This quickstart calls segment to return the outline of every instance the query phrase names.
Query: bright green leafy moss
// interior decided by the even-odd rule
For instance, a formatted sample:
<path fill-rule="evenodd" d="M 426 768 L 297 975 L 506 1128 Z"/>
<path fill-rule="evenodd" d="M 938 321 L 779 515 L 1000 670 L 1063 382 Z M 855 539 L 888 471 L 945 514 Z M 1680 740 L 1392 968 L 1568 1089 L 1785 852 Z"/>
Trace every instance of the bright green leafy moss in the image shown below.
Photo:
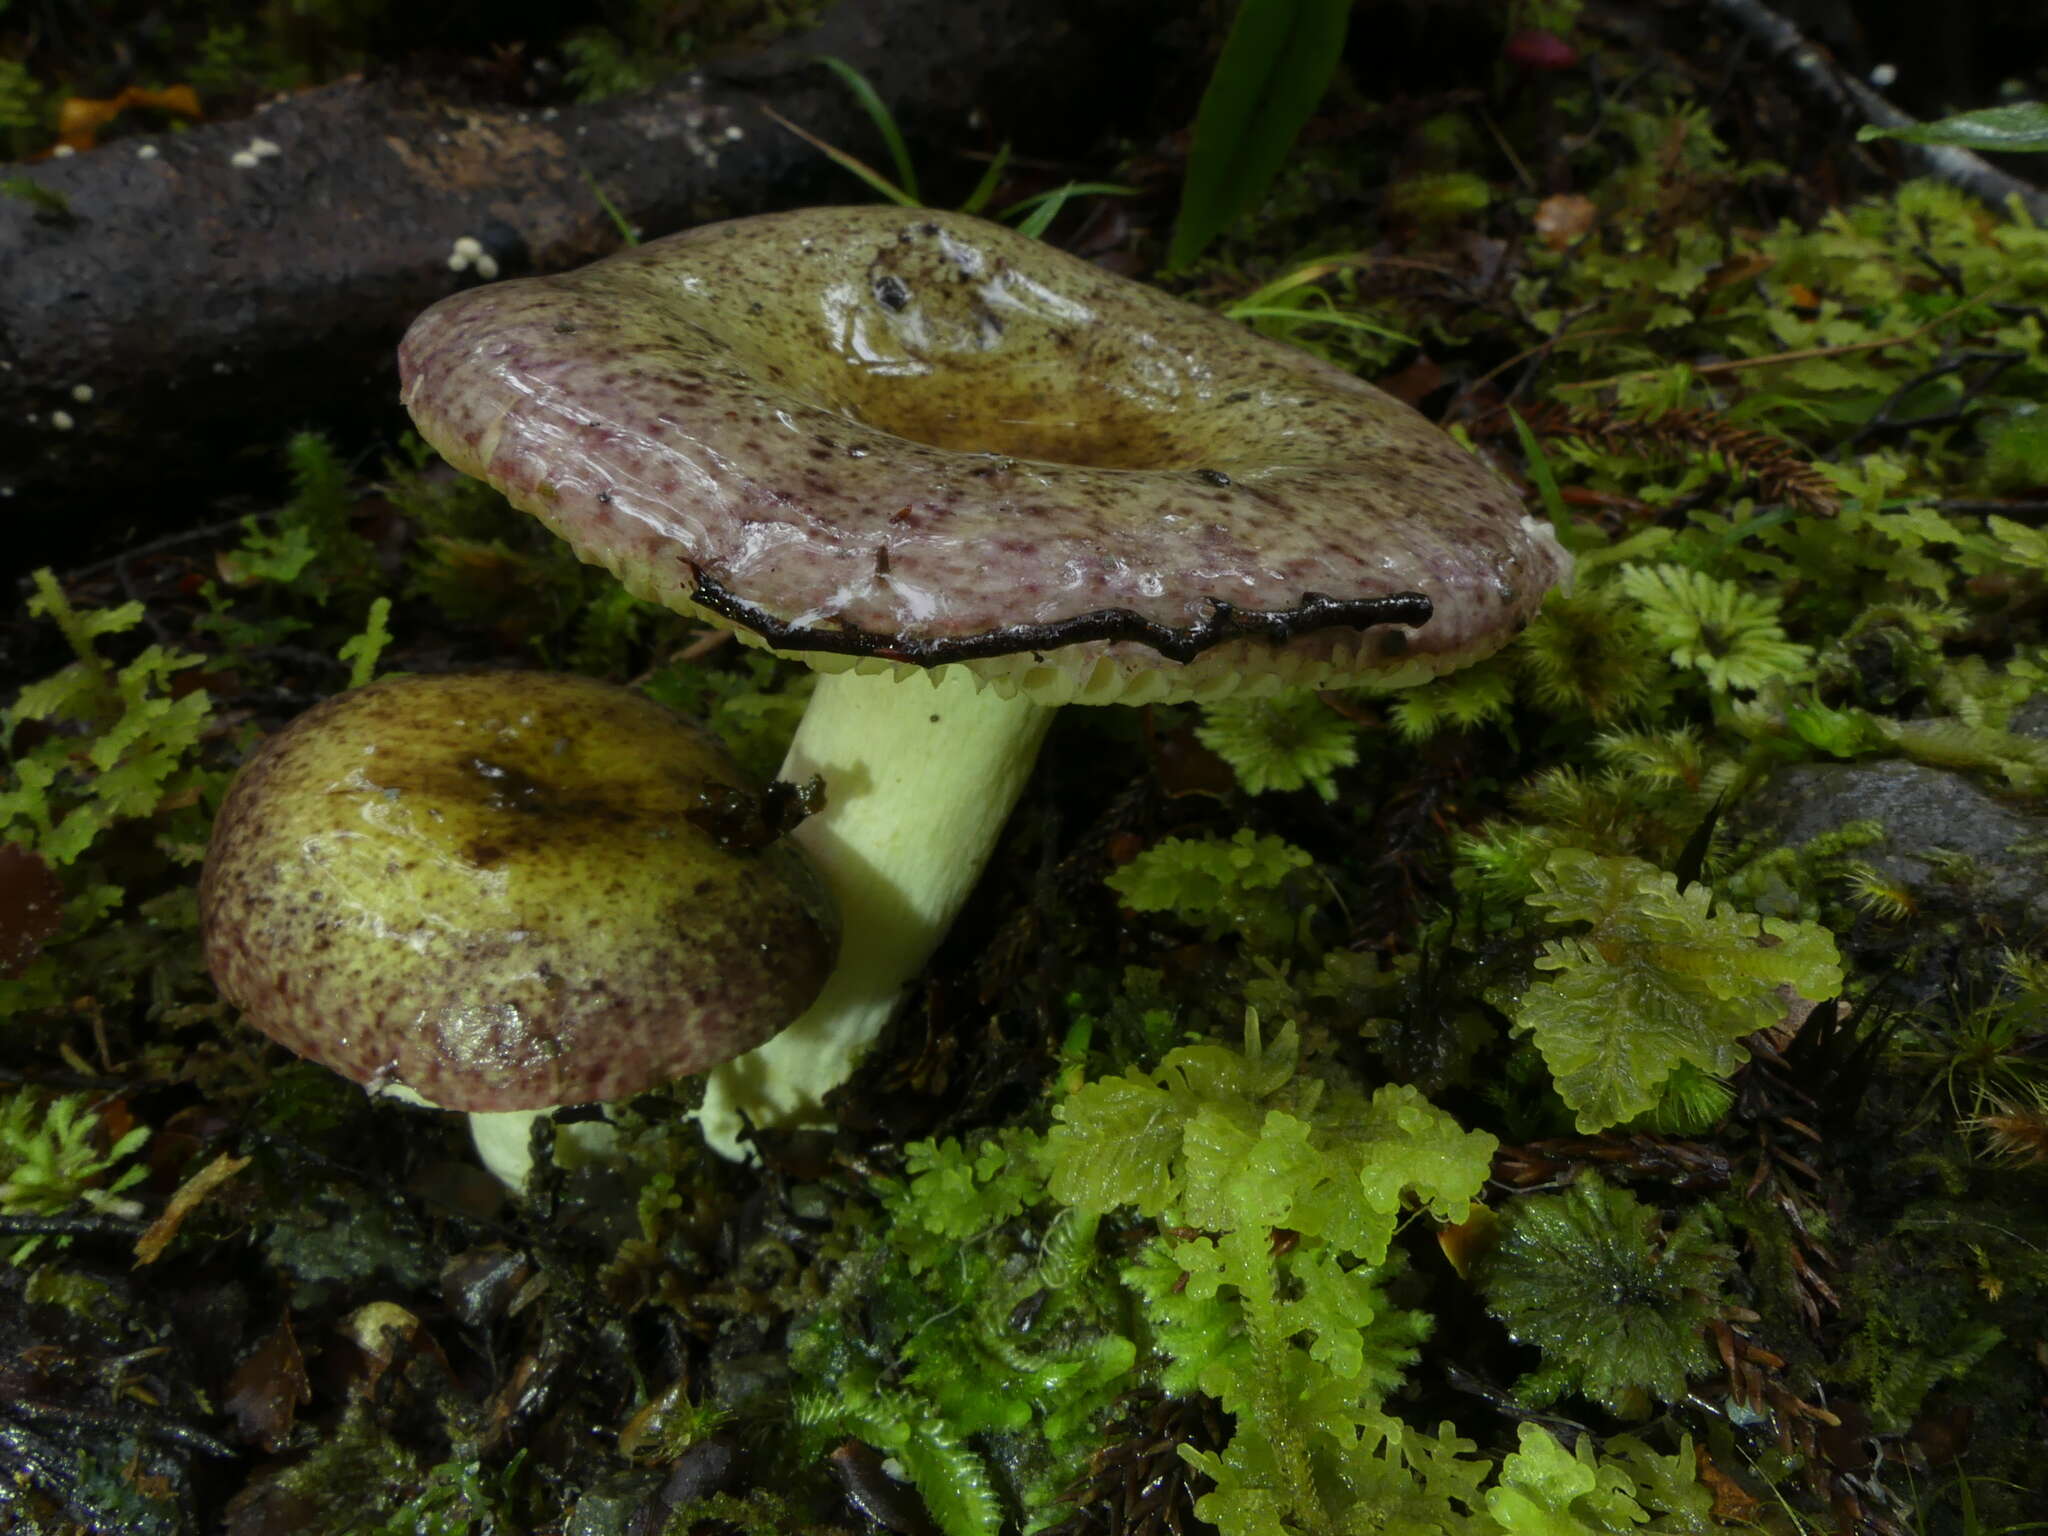
<path fill-rule="evenodd" d="M 1352 1089 L 1296 1076 L 1298 1045 L 1291 1027 L 1263 1047 L 1253 1020 L 1244 1053 L 1211 1044 L 1176 1049 L 1155 1072 L 1126 1074 L 1092 1083 L 1062 1104 L 1048 1143 L 1054 1195 L 1068 1204 L 1103 1210 L 1122 1205 L 1207 1230 L 1238 1226 L 1253 1218 L 1327 1239 L 1347 1251 L 1380 1260 L 1405 1196 L 1413 1196 L 1443 1220 L 1461 1221 L 1491 1157 L 1491 1138 L 1463 1131 L 1410 1087 L 1389 1084 L 1367 1098 Z"/>
<path fill-rule="evenodd" d="M 1682 1061 L 1663 1082 L 1657 1103 L 1635 1123 L 1659 1134 L 1677 1137 L 1692 1137 L 1706 1134 L 1718 1124 L 1734 1102 L 1734 1092 L 1726 1082 Z"/>
<path fill-rule="evenodd" d="M 1509 655 L 1527 679 L 1534 703 L 1546 710 L 1583 714 L 1597 722 L 1606 722 L 1646 702 L 1665 671 L 1650 642 L 1650 635 L 1633 605 L 1621 601 L 1613 586 L 1590 586 L 1571 594 L 1553 594 Z"/>
<path fill-rule="evenodd" d="M 325 438 L 311 432 L 295 435 L 285 449 L 294 493 L 268 522 L 253 518 L 244 519 L 242 544 L 219 557 L 222 578 L 231 586 L 276 585 L 320 604 L 342 595 L 359 596 L 379 579 L 375 553 L 369 542 L 351 526 L 358 499 L 351 473 Z"/>
<path fill-rule="evenodd" d="M 1804 670 L 1809 654 L 1808 648 L 1788 642 L 1777 617 L 1777 605 L 1730 582 L 1676 566 L 1629 566 L 1620 573 L 1620 585 L 1640 607 L 1643 620 L 1674 665 L 1699 671 L 1714 691 L 1752 690 L 1771 680 L 1789 680 Z"/>
<path fill-rule="evenodd" d="M 52 618 L 72 645 L 78 659 L 54 676 L 23 688 L 0 718 L 0 741 L 9 745 L 12 785 L 0 790 L 0 832 L 18 824 L 28 829 L 30 845 L 56 865 L 75 863 L 115 822 L 147 816 L 194 782 L 189 760 L 210 713 L 210 700 L 205 690 L 178 691 L 175 674 L 200 665 L 203 658 L 152 644 L 118 667 L 99 654 L 97 640 L 133 628 L 144 616 L 139 602 L 100 612 L 74 610 L 48 571 L 38 572 L 30 614 Z M 53 733 L 27 752 L 10 747 L 27 721 L 51 727 Z M 95 732 L 81 753 L 74 732 Z"/>
<path fill-rule="evenodd" d="M 345 642 L 339 651 L 339 659 L 349 666 L 348 686 L 353 689 L 365 686 L 375 679 L 378 659 L 392 638 L 388 625 L 391 604 L 388 598 L 378 597 L 370 604 L 363 631 Z"/>
<path fill-rule="evenodd" d="M 1561 848 L 1539 869 L 1530 902 L 1556 923 L 1587 923 L 1587 930 L 1548 941 L 1535 966 L 1550 975 L 1527 988 L 1509 1007 L 1517 1028 L 1531 1035 L 1582 1132 L 1600 1130 L 1652 1108 L 1662 1084 L 1681 1062 L 1718 1076 L 1732 1072 L 1745 1058 L 1740 1038 L 1778 1022 L 1786 1006 L 1778 988 L 1787 986 L 1813 1002 L 1834 997 L 1842 985 L 1842 969 L 1832 936 L 1817 926 L 1714 909 L 1713 892 L 1699 883 L 1680 889 L 1674 875 L 1641 861 Z"/>
<path fill-rule="evenodd" d="M 1165 1239 L 1126 1274 L 1153 1314 L 1169 1388 L 1197 1386 L 1238 1417 L 1238 1431 L 1224 1453 L 1203 1463 L 1220 1484 L 1201 1510 L 1235 1530 L 1266 1530 L 1292 1519 L 1318 1529 L 1326 1517 L 1316 1465 L 1358 1447 L 1356 1430 L 1383 1423 L 1378 1403 L 1413 1357 L 1427 1321 L 1389 1304 L 1384 1292 L 1390 1239 L 1403 1208 L 1412 1201 L 1446 1220 L 1461 1220 L 1487 1172 L 1492 1138 L 1463 1131 L 1410 1088 L 1385 1086 L 1369 1097 L 1348 1084 L 1299 1073 L 1298 1043 L 1290 1027 L 1265 1044 L 1253 1018 L 1242 1053 L 1214 1045 L 1182 1047 L 1151 1073 L 1128 1073 L 1089 1084 L 1060 1105 L 1045 1148 L 1055 1197 L 1086 1210 L 1130 1209 L 1192 1236 Z"/>
<path fill-rule="evenodd" d="M 2048 486 L 2048 412 L 2037 406 L 2007 417 L 1987 431 L 1985 445 L 1985 476 L 1990 488 L 2009 494 L 2037 491 Z"/>
<path fill-rule="evenodd" d="M 1356 726 L 1327 705 L 1313 690 L 1295 690 L 1272 698 L 1227 700 L 1207 707 L 1196 737 L 1229 764 L 1244 790 L 1251 794 L 1312 788 L 1326 801 L 1336 799 L 1335 772 L 1357 762 Z"/>
<path fill-rule="evenodd" d="M 1027 1511 L 1044 1510 L 1079 1471 L 1096 1429 L 1128 1382 L 1136 1357 L 1114 1272 L 1097 1251 L 1097 1219 L 1050 1203 L 1036 1137 L 1015 1131 L 968 1148 L 955 1140 L 907 1148 L 907 1179 L 882 1186 L 887 1222 L 842 1274 L 831 1295 L 793 1342 L 791 1360 L 800 1377 L 817 1385 L 801 1410 L 805 1424 L 818 1436 L 856 1434 L 900 1461 L 948 1536 L 994 1536 L 1008 1502 Z M 980 1444 L 1000 1444 L 1001 1489 Z"/>
<path fill-rule="evenodd" d="M 1013 1128 L 977 1143 L 918 1143 L 907 1149 L 905 1178 L 881 1184 L 884 1220 L 793 1343 L 792 1362 L 806 1385 L 797 1416 L 815 1435 L 857 1435 L 897 1458 L 947 1536 L 989 1536 L 1019 1508 L 1027 1528 L 1053 1517 L 1052 1495 L 1074 1474 L 1117 1398 L 1142 1384 L 1213 1397 L 1236 1423 L 1221 1449 L 1182 1451 L 1186 1463 L 1215 1481 L 1196 1512 L 1232 1536 L 1329 1536 L 1356 1530 L 1542 1535 L 1632 1505 L 1660 1531 L 1707 1530 L 1688 1452 L 1666 1459 L 1628 1441 L 1603 1460 L 1584 1443 L 1575 1457 L 1542 1436 L 1497 1462 L 1446 1426 L 1435 1436 L 1402 1423 L 1385 1410 L 1429 1333 L 1429 1316 L 1391 1298 L 1407 1267 L 1392 1238 L 1405 1219 L 1463 1220 L 1489 1172 L 1493 1138 L 1463 1129 L 1404 1084 L 1367 1090 L 1339 1070 L 1305 1062 L 1292 1026 L 1266 1041 L 1253 1018 L 1240 1050 L 1209 1042 L 1173 1049 L 1155 1070 L 1118 1072 L 1080 1085 L 1055 1102 L 1053 1127 L 1042 1138 Z"/>
<path fill-rule="evenodd" d="M 1408 741 L 1420 741 L 1448 728 L 1470 728 L 1506 719 L 1513 698 L 1514 682 L 1506 663 L 1490 659 L 1417 688 L 1403 690 L 1393 697 L 1388 710 L 1396 731 Z"/>
<path fill-rule="evenodd" d="M 28 611 L 55 624 L 76 658 L 53 675 L 23 685 L 0 717 L 0 836 L 52 873 L 62 908 L 61 923 L 49 943 L 10 973 L 0 966 L 0 1018 L 33 1019 L 117 1003 L 141 992 L 162 1008 L 197 972 L 195 905 L 189 883 L 150 891 L 200 859 L 208 828 L 207 804 L 224 776 L 202 764 L 200 754 L 214 717 L 207 689 L 182 686 L 204 658 L 156 643 L 137 647 L 129 633 L 144 620 L 140 602 L 102 610 L 76 608 L 48 571 L 36 572 Z M 140 920 L 124 925 L 108 921 L 126 910 Z M 108 654 L 125 646 L 126 661 Z"/>
<path fill-rule="evenodd" d="M 1283 948 L 1299 931 L 1314 892 L 1312 856 L 1280 839 L 1241 829 L 1229 840 L 1166 838 L 1111 875 L 1108 884 L 1135 911 L 1166 913 L 1215 937 L 1238 933 L 1256 948 Z"/>
<path fill-rule="evenodd" d="M 108 1131 L 102 1117 L 84 1094 L 50 1098 L 35 1089 L 23 1087 L 0 1100 L 0 1212 L 13 1215 L 55 1215 L 79 1203 L 103 1210 L 117 1205 L 116 1196 L 145 1177 L 141 1166 L 120 1167 L 149 1140 L 149 1128 L 135 1125 L 116 1136 Z M 41 1247 L 41 1238 L 31 1238 L 15 1246 L 10 1257 L 19 1264 Z"/>

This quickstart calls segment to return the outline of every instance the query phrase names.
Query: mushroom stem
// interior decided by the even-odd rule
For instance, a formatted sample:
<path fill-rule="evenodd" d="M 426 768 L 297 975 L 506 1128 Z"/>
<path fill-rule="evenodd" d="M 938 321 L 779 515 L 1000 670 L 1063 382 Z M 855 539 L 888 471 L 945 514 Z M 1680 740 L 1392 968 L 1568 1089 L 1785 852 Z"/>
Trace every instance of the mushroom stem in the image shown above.
<path fill-rule="evenodd" d="M 554 1107 L 522 1110 L 470 1112 L 466 1118 L 480 1163 L 509 1189 L 516 1193 L 524 1190 L 532 1170 L 531 1127 L 537 1119 L 554 1114 Z"/>
<path fill-rule="evenodd" d="M 560 1106 L 524 1110 L 469 1112 L 466 1118 L 479 1162 L 514 1194 L 526 1191 L 532 1174 L 531 1135 L 535 1121 L 554 1117 Z M 556 1161 L 563 1161 L 565 1151 L 580 1161 L 613 1156 L 618 1140 L 617 1127 L 606 1118 L 588 1118 L 556 1123 L 553 1134 Z"/>
<path fill-rule="evenodd" d="M 837 966 L 814 1004 L 783 1033 L 708 1073 L 700 1120 L 708 1144 L 728 1157 L 744 1157 L 742 1115 L 755 1126 L 822 1126 L 824 1095 L 843 1081 L 886 1024 L 904 988 L 927 960 L 971 891 L 1026 780 L 1054 710 L 1021 697 L 1006 697 L 962 667 L 868 675 L 849 671 L 821 675 L 779 777 L 794 783 L 823 778 L 826 807 L 792 832 L 837 899 L 843 926 Z"/>

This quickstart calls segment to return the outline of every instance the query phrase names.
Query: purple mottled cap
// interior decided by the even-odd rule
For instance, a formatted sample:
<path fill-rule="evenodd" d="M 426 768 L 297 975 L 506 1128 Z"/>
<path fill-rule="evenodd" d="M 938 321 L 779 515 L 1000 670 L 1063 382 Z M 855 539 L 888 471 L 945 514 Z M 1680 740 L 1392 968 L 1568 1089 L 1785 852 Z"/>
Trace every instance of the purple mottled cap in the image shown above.
<path fill-rule="evenodd" d="M 878 207 L 812 209 L 714 224 L 630 249 L 574 273 L 488 285 L 446 298 L 416 320 L 400 349 L 403 397 L 423 435 L 458 468 L 486 480 L 642 597 L 710 618 L 824 667 L 962 664 L 1046 703 L 1219 696 L 1247 683 L 1417 682 L 1491 652 L 1523 626 L 1570 564 L 1547 525 L 1526 515 L 1517 494 L 1420 414 L 1339 368 L 1000 226 L 962 215 Z"/>
<path fill-rule="evenodd" d="M 573 676 L 497 673 L 392 679 L 328 699 L 264 742 L 232 784 L 216 822 L 200 886 L 203 950 L 220 990 L 258 1028 L 293 1050 L 367 1086 L 401 1086 L 444 1108 L 492 1112 L 618 1098 L 724 1062 L 775 1035 L 813 1001 L 836 959 L 837 919 L 821 883 L 790 839 L 721 837 L 749 792 L 738 769 L 712 739 L 640 694 Z"/>

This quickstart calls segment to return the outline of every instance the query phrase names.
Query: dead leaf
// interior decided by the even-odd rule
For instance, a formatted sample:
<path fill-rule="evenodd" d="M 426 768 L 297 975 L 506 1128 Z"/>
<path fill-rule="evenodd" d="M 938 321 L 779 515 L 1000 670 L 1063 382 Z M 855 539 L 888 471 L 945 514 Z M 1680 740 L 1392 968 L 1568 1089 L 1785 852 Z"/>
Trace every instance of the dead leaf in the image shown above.
<path fill-rule="evenodd" d="M 1715 1463 L 1705 1446 L 1697 1445 L 1695 1451 L 1699 1479 L 1712 1493 L 1713 1501 L 1711 1513 L 1716 1519 L 1746 1523 L 1762 1502 Z"/>
<path fill-rule="evenodd" d="M 339 1331 L 382 1366 L 388 1366 L 400 1348 L 409 1343 L 420 1324 L 418 1317 L 398 1303 L 379 1301 L 366 1304 L 349 1315 L 339 1326 Z"/>
<path fill-rule="evenodd" d="M 1442 367 L 1424 352 L 1400 371 L 1377 379 L 1377 386 L 1409 405 L 1418 407 L 1425 398 L 1442 386 L 1445 375 Z"/>
<path fill-rule="evenodd" d="M 40 855 L 23 845 L 0 843 L 0 979 L 18 976 L 44 945 L 60 931 L 63 917 L 63 887 L 56 873 Z"/>
<path fill-rule="evenodd" d="M 230 1378 L 223 1406 L 235 1421 L 242 1437 L 275 1454 L 289 1442 L 297 1407 L 311 1401 L 311 1391 L 301 1353 L 286 1314 L 274 1331 L 241 1362 Z"/>
<path fill-rule="evenodd" d="M 1196 794 L 1223 796 L 1235 789 L 1236 777 L 1226 761 L 1200 742 L 1191 724 L 1163 734 L 1152 734 L 1152 720 L 1148 711 L 1146 723 L 1156 782 L 1167 796 L 1175 798 Z"/>
<path fill-rule="evenodd" d="M 156 1262 L 177 1233 L 186 1217 L 216 1189 L 248 1165 L 251 1160 L 222 1153 L 189 1179 L 174 1193 L 163 1212 L 135 1242 L 136 1268 Z"/>
<path fill-rule="evenodd" d="M 1591 199 L 1579 194 L 1556 194 L 1542 199 L 1533 220 L 1535 230 L 1551 250 L 1563 250 L 1589 233 L 1598 220 L 1598 209 Z"/>
<path fill-rule="evenodd" d="M 98 131 L 130 108 L 150 108 L 197 120 L 203 115 L 198 98 L 190 85 L 178 84 L 159 90 L 130 86 L 111 98 L 100 99 L 73 97 L 65 99 L 59 107 L 59 143 L 81 152 L 96 146 Z"/>
<path fill-rule="evenodd" d="M 395 1383 L 412 1377 L 415 1387 L 423 1380 L 444 1385 L 452 1380 L 452 1372 L 444 1352 L 416 1314 L 396 1303 L 381 1300 L 361 1306 L 338 1324 L 337 1329 L 354 1347 L 360 1363 L 351 1370 L 348 1388 L 351 1397 L 372 1395 L 389 1373 Z"/>
<path fill-rule="evenodd" d="M 1465 1222 L 1441 1227 L 1437 1234 L 1439 1247 L 1460 1278 L 1469 1279 L 1473 1265 L 1494 1247 L 1499 1235 L 1499 1220 L 1488 1207 L 1474 1202 Z"/>

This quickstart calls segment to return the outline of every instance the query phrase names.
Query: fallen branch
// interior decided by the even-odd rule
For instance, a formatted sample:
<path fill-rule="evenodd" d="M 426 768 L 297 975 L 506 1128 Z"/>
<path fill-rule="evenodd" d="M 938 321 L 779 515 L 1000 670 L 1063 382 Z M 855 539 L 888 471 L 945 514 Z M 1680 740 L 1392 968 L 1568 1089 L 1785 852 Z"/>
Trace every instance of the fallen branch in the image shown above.
<path fill-rule="evenodd" d="M 1874 88 L 1838 64 L 1825 49 L 1807 39 L 1794 24 L 1758 0 L 1709 0 L 1712 9 L 1763 44 L 1776 59 L 1788 65 L 1809 89 L 1838 108 L 1845 117 L 1892 129 L 1915 126 L 1918 120 L 1893 105 Z M 1919 172 L 1947 182 L 2003 211 L 2009 199 L 2017 198 L 2036 221 L 2048 222 L 2048 192 L 1987 162 L 1974 152 L 1956 147 L 1922 145 L 1900 141 L 1896 149 Z"/>
<path fill-rule="evenodd" d="M 396 416 L 391 351 L 411 316 L 450 290 L 486 279 L 568 269 L 620 245 L 613 209 L 650 237 L 703 221 L 858 193 L 828 161 L 763 115 L 770 107 L 833 143 L 866 145 L 874 126 L 816 55 L 835 54 L 861 70 L 932 159 L 961 145 L 989 148 L 1011 124 L 1052 153 L 1084 146 L 1133 95 L 1116 77 L 1142 51 L 1157 68 L 1171 0 L 1105 6 L 1077 0 L 839 0 L 816 29 L 759 53 L 634 96 L 547 112 L 461 102 L 412 81 L 349 81 L 281 100 L 247 120 L 118 141 L 84 154 L 0 170 L 0 371 L 0 505 L 20 564 L 77 557 L 99 536 L 151 532 L 202 514 L 177 510 L 166 489 L 205 475 L 211 487 L 272 477 L 283 438 L 308 424 L 362 433 Z"/>

